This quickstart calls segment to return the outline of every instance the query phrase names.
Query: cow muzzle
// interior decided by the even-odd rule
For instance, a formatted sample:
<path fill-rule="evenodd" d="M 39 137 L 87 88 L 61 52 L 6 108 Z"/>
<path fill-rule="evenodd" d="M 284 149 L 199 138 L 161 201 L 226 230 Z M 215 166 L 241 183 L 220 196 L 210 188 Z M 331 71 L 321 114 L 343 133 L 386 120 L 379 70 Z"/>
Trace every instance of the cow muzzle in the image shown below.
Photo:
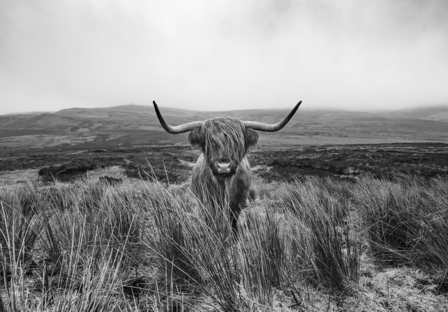
<path fill-rule="evenodd" d="M 234 174 L 235 174 L 235 166 L 230 162 L 216 162 L 213 171 L 214 175 L 221 176 L 230 176 Z"/>

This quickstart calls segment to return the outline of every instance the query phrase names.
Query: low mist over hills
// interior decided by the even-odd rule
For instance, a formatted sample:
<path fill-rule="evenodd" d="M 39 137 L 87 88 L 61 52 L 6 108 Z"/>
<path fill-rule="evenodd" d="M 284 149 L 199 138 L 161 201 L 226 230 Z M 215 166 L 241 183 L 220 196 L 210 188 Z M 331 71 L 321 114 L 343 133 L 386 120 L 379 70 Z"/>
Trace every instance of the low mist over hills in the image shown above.
<path fill-rule="evenodd" d="M 5 115 L 0 116 L 0 145 L 3 149 L 18 148 L 95 148 L 143 145 L 188 144 L 187 134 L 173 135 L 166 133 L 160 125 L 153 107 L 132 104 L 105 108 L 74 108 L 61 110 L 53 113 L 41 113 Z M 409 109 L 386 112 L 363 112 L 336 110 L 315 110 L 300 108 L 287 127 L 276 133 L 260 133 L 260 145 L 277 146 L 296 144 L 334 144 L 398 142 L 423 141 L 431 141 L 448 142 L 448 106 Z M 174 125 L 221 116 L 271 123 L 276 123 L 288 114 L 289 109 L 223 111 L 219 112 L 203 112 L 163 107 L 161 111 L 167 122 Z"/>
<path fill-rule="evenodd" d="M 437 106 L 425 108 L 420 108 L 422 107 L 417 108 L 403 109 L 392 112 L 390 115 L 391 116 L 398 118 L 421 119 L 439 121 L 448 122 L 448 105 L 446 106 Z"/>

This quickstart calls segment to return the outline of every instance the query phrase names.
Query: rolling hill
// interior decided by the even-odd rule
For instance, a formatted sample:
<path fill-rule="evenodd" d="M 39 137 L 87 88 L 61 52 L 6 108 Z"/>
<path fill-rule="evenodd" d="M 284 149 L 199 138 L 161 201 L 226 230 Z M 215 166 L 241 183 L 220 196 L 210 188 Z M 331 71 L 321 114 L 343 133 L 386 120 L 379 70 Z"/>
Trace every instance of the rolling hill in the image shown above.
<path fill-rule="evenodd" d="M 73 108 L 61 110 L 53 113 L 4 115 L 0 117 L 0 146 L 2 150 L 13 148 L 99 148 L 144 145 L 188 144 L 187 134 L 170 135 L 161 128 L 153 107 L 132 104 L 105 108 Z M 448 142 L 448 107 L 424 108 L 375 113 L 337 110 L 312 110 L 300 108 L 292 120 L 282 131 L 275 133 L 260 133 L 260 144 L 268 146 L 284 146 L 292 144 L 334 144 L 399 142 L 428 141 Z M 220 116 L 227 116 L 245 120 L 251 120 L 269 123 L 276 123 L 287 115 L 288 109 L 221 111 L 223 112 L 203 112 L 161 107 L 162 113 L 167 122 L 174 125 L 197 120 L 203 120 Z"/>
<path fill-rule="evenodd" d="M 418 107 L 419 108 L 402 109 L 394 111 L 388 114 L 391 117 L 397 118 L 418 119 L 438 121 L 444 122 L 448 122 L 448 105 L 444 106 L 435 106 L 426 108 Z"/>

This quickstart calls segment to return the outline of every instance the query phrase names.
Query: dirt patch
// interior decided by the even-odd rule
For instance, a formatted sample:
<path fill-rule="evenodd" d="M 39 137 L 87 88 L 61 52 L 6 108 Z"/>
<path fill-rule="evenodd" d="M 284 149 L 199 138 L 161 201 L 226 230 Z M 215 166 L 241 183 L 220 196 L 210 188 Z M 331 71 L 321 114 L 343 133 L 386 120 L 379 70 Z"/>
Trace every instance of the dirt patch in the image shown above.
<path fill-rule="evenodd" d="M 417 268 L 407 267 L 379 267 L 374 265 L 373 262 L 364 256 L 361 262 L 361 275 L 358 292 L 359 294 L 358 300 L 352 302 L 359 309 L 363 308 L 367 311 L 440 311 L 448 311 L 448 297 L 437 293 L 438 285 L 431 275 Z"/>

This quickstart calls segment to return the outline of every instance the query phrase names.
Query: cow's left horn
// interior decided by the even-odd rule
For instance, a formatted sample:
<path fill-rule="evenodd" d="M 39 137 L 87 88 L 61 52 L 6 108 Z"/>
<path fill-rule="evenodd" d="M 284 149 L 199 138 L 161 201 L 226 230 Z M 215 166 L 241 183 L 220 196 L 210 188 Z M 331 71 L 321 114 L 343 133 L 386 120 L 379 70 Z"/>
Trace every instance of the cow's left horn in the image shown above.
<path fill-rule="evenodd" d="M 302 101 L 300 101 L 285 118 L 281 121 L 275 124 L 269 124 L 257 122 L 249 121 L 243 121 L 246 128 L 251 128 L 255 130 L 269 132 L 273 132 L 278 131 L 284 127 L 289 121 L 293 116 L 299 107 L 301 105 Z"/>
<path fill-rule="evenodd" d="M 164 129 L 168 132 L 172 134 L 177 134 L 186 132 L 191 131 L 196 128 L 200 128 L 201 127 L 203 122 L 201 121 L 197 121 L 183 124 L 176 126 L 170 126 L 170 125 L 166 123 L 161 114 L 155 101 L 153 101 L 153 104 L 159 121 Z"/>

